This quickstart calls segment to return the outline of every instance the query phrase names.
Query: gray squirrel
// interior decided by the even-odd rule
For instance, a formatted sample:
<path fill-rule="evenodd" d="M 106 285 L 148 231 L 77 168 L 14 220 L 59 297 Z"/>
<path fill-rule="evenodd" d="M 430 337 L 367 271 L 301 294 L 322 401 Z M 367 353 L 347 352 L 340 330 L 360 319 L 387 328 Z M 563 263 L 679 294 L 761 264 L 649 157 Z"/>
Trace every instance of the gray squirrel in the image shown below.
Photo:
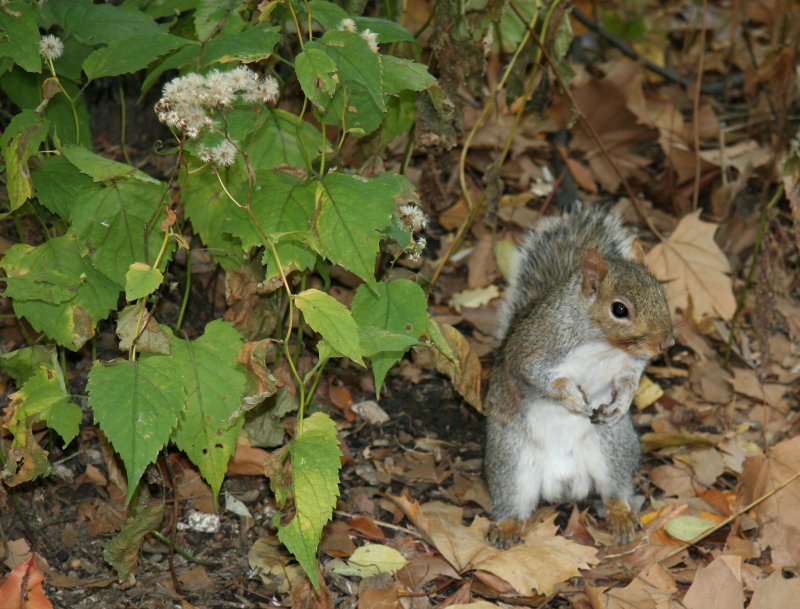
<path fill-rule="evenodd" d="M 529 233 L 513 258 L 511 274 L 500 317 L 499 337 L 503 341 L 490 379 L 484 473 L 493 501 L 493 517 L 501 523 L 494 529 L 492 541 L 502 547 L 518 535 L 520 524 L 543 502 L 557 503 L 583 500 L 594 491 L 604 502 L 608 527 L 619 544 L 631 542 L 639 521 L 631 505 L 641 448 L 628 411 L 647 361 L 674 344 L 672 323 L 663 288 L 643 264 L 643 248 L 617 216 L 594 205 L 544 219 Z"/>

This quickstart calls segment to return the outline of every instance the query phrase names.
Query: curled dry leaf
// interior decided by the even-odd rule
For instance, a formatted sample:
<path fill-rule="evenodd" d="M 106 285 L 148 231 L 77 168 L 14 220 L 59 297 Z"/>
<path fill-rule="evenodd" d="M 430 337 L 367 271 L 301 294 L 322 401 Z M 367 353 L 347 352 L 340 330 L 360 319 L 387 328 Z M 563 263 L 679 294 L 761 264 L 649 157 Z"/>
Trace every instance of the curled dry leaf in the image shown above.
<path fill-rule="evenodd" d="M 692 320 L 699 326 L 705 325 L 711 320 L 717 318 L 728 320 L 732 317 L 736 304 L 729 275 L 731 268 L 725 255 L 713 239 L 718 225 L 699 220 L 700 209 L 684 217 L 668 239 L 651 250 L 646 257 L 646 262 L 658 279 L 666 284 L 668 301 L 674 318 L 678 310 L 690 311 Z"/>
<path fill-rule="evenodd" d="M 448 324 L 439 324 L 442 334 L 455 355 L 456 361 L 449 359 L 437 348 L 433 349 L 434 362 L 437 370 L 447 375 L 452 381 L 454 387 L 463 398 L 480 412 L 483 413 L 480 388 L 481 382 L 481 366 L 478 357 L 471 348 L 468 342 L 460 332 Z"/>

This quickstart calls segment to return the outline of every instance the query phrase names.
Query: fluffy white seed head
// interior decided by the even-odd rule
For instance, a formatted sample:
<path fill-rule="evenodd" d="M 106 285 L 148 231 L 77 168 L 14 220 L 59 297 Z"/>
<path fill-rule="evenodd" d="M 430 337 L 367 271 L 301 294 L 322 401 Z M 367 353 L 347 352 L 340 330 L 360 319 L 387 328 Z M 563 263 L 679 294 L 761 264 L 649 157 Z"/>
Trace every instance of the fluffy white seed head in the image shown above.
<path fill-rule="evenodd" d="M 360 34 L 363 39 L 367 41 L 371 51 L 374 53 L 379 53 L 378 34 L 368 29 L 364 29 Z"/>
<path fill-rule="evenodd" d="M 398 216 L 403 226 L 414 233 L 424 230 L 428 225 L 429 220 L 420 207 L 412 203 L 400 205 L 398 212 Z"/>
<path fill-rule="evenodd" d="M 39 51 L 42 57 L 48 60 L 52 61 L 58 58 L 63 54 L 64 48 L 63 42 L 56 35 L 45 35 L 41 37 L 39 44 Z"/>
<path fill-rule="evenodd" d="M 353 19 L 349 18 L 345 18 L 341 20 L 341 21 L 338 27 L 339 31 L 348 31 L 354 33 L 358 32 L 357 31 L 356 25 Z"/>
<path fill-rule="evenodd" d="M 224 140 L 209 150 L 210 160 L 215 164 L 221 166 L 230 166 L 236 161 L 237 149 L 233 142 L 228 140 Z"/>

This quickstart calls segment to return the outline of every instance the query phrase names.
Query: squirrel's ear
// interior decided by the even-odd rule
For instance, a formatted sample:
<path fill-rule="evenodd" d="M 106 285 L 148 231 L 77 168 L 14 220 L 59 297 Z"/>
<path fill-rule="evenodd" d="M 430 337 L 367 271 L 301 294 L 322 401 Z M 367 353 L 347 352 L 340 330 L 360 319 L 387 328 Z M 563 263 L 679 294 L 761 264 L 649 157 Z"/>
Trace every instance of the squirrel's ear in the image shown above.
<path fill-rule="evenodd" d="M 583 284 L 582 282 L 583 294 L 590 295 L 596 294 L 599 289 L 599 284 L 604 278 L 607 272 L 607 267 L 603 256 L 598 249 L 591 247 L 585 253 L 582 262 Z"/>
<path fill-rule="evenodd" d="M 645 265 L 645 253 L 643 249 L 642 245 L 639 239 L 633 239 L 631 247 L 631 252 L 635 260 L 641 265 Z"/>

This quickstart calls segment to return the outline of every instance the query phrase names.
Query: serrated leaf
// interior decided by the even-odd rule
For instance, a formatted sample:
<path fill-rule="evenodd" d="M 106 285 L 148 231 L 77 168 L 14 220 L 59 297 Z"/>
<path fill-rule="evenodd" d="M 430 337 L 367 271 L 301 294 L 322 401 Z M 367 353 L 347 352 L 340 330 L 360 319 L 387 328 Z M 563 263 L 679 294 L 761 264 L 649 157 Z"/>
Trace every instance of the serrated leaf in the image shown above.
<path fill-rule="evenodd" d="M 358 329 L 349 310 L 345 306 L 329 295 L 316 289 L 309 289 L 295 295 L 295 304 L 302 312 L 307 324 L 317 332 L 338 352 L 363 366 L 360 349 Z"/>
<path fill-rule="evenodd" d="M 78 244 L 74 237 L 68 235 L 51 239 L 36 247 L 18 244 L 9 249 L 0 262 L 0 266 L 8 275 L 6 295 L 11 297 L 16 315 L 26 318 L 34 328 L 45 333 L 63 346 L 77 351 L 94 333 L 94 327 L 98 321 L 105 318 L 116 305 L 119 288 L 111 281 L 93 268 L 89 261 L 81 256 Z"/>
<path fill-rule="evenodd" d="M 19 390 L 11 395 L 11 402 L 5 412 L 4 426 L 14 437 L 14 443 L 24 438 L 27 429 L 32 429 L 35 424 L 43 421 L 61 436 L 65 447 L 78 434 L 82 413 L 81 408 L 71 402 L 64 383 L 60 369 L 43 365 L 23 384 Z"/>
<path fill-rule="evenodd" d="M 371 285 L 375 283 L 374 274 L 375 261 L 381 238 L 381 232 L 390 228 L 397 199 L 410 188 L 410 184 L 404 177 L 386 173 L 371 180 L 339 173 L 328 173 L 321 182 L 320 208 L 316 229 L 322 254 L 333 262 L 351 271 Z"/>
<path fill-rule="evenodd" d="M 380 544 L 367 544 L 357 548 L 348 559 L 346 563 L 342 562 L 334 563 L 331 567 L 332 571 L 344 576 L 361 578 L 373 576 L 383 573 L 393 574 L 404 567 L 409 561 L 396 549 Z"/>
<path fill-rule="evenodd" d="M 389 332 L 389 331 L 372 326 L 358 327 L 359 337 L 362 355 L 370 357 L 383 352 L 400 352 L 404 353 L 407 349 L 416 344 L 417 340 L 405 334 Z"/>
<path fill-rule="evenodd" d="M 70 206 L 72 225 L 70 230 L 79 238 L 85 251 L 89 254 L 96 268 L 119 285 L 124 287 L 129 266 L 134 262 L 148 260 L 148 255 L 154 258 L 161 248 L 164 235 L 158 226 L 164 216 L 163 207 L 164 199 L 168 196 L 165 185 L 147 183 L 136 180 L 116 180 L 101 190 L 79 195 Z M 170 242 L 160 264 L 165 267 L 174 246 Z"/>
<path fill-rule="evenodd" d="M 281 36 L 277 29 L 271 27 L 260 29 L 252 29 L 231 34 L 222 33 L 209 40 L 203 50 L 203 66 L 208 66 L 217 63 L 227 63 L 231 62 L 248 63 L 265 60 L 271 56 L 273 48 L 280 41 Z"/>
<path fill-rule="evenodd" d="M 44 18 L 60 25 L 62 29 L 84 43 L 90 45 L 96 45 L 100 43 L 110 43 L 118 39 L 136 35 L 142 40 L 158 35 L 162 30 L 150 17 L 130 6 L 120 7 L 109 4 L 93 4 L 91 0 L 71 0 L 67 2 L 49 2 L 44 5 L 45 13 Z"/>
<path fill-rule="evenodd" d="M 127 352 L 133 345 L 135 338 L 137 351 L 141 353 L 152 353 L 166 355 L 171 354 L 170 343 L 171 335 L 167 334 L 159 325 L 154 317 L 146 311 L 142 312 L 142 321 L 146 319 L 146 324 L 144 328 L 139 327 L 140 323 L 140 307 L 135 304 L 126 307 L 119 312 L 116 329 L 116 334 L 120 340 L 119 349 Z"/>
<path fill-rule="evenodd" d="M 337 73 L 337 67 L 335 63 L 326 52 L 318 48 L 308 48 L 296 56 L 295 67 L 298 80 L 305 95 L 323 113 L 332 100 L 337 88 L 339 80 Z"/>
<path fill-rule="evenodd" d="M 425 331 L 428 321 L 427 300 L 423 291 L 417 284 L 405 279 L 388 282 L 380 282 L 373 286 L 360 286 L 357 290 L 352 304 L 353 317 L 360 328 L 369 326 L 373 326 L 389 332 L 404 335 L 416 341 Z M 380 396 L 380 390 L 388 370 L 403 356 L 407 348 L 390 348 L 387 342 L 387 348 L 370 356 L 375 380 L 376 394 Z"/>
<path fill-rule="evenodd" d="M 129 164 L 120 163 L 97 154 L 82 146 L 69 145 L 61 147 L 60 151 L 63 156 L 83 173 L 92 178 L 94 182 L 104 182 L 133 178 L 149 184 L 160 185 L 159 181 Z"/>
<path fill-rule="evenodd" d="M 390 55 L 381 55 L 380 59 L 383 78 L 383 86 L 385 94 L 396 95 L 405 90 L 422 91 L 436 84 L 436 80 L 428 71 L 425 65 L 406 59 L 400 58 Z"/>
<path fill-rule="evenodd" d="M 164 516 L 164 503 L 154 503 L 149 505 L 137 507 L 133 516 L 125 524 L 118 534 L 106 544 L 103 554 L 104 560 L 113 567 L 121 581 L 128 580 L 135 570 L 138 559 L 139 550 L 146 535 L 152 531 L 159 529 Z"/>
<path fill-rule="evenodd" d="M 160 33 L 154 36 L 148 36 L 146 44 L 142 44 L 143 39 L 139 34 L 115 40 L 107 46 L 96 49 L 83 61 L 83 69 L 87 76 L 91 80 L 103 77 L 132 73 L 145 68 L 158 58 L 190 42 L 186 39 L 166 33 Z"/>
<path fill-rule="evenodd" d="M 328 124 L 345 124 L 346 128 L 365 134 L 371 133 L 379 127 L 386 109 L 379 56 L 371 51 L 368 44 L 360 35 L 346 31 L 329 31 L 318 40 L 306 45 L 306 50 L 317 49 L 325 52 L 333 61 L 337 68 L 339 83 L 333 99 L 326 107 L 322 117 Z"/>
<path fill-rule="evenodd" d="M 324 0 L 312 0 L 308 3 L 312 18 L 327 30 L 337 30 L 343 18 L 352 18 L 359 32 L 368 29 L 378 34 L 380 43 L 403 42 L 416 42 L 414 35 L 401 25 L 395 22 L 386 19 L 351 15 L 338 5 Z"/>
<path fill-rule="evenodd" d="M 266 109 L 261 112 L 258 126 L 246 143 L 249 157 L 253 167 L 258 173 L 285 165 L 298 167 L 310 172 L 313 168 L 313 162 L 319 157 L 323 145 L 331 147 L 316 127 L 294 114 L 278 109 Z"/>
<path fill-rule="evenodd" d="M 163 282 L 163 275 L 159 269 L 153 269 L 150 265 L 140 262 L 135 262 L 130 265 L 125 277 L 125 284 L 126 300 L 130 302 L 148 295 L 155 291 Z"/>
<path fill-rule="evenodd" d="M 11 121 L 0 138 L 0 147 L 5 164 L 6 178 L 6 184 L 11 210 L 16 210 L 21 206 L 32 196 L 33 188 L 27 161 L 36 153 L 48 134 L 49 124 L 36 113 L 30 110 L 24 110 L 20 114 L 16 115 Z"/>
<path fill-rule="evenodd" d="M 184 401 L 179 369 L 170 356 L 152 356 L 135 361 L 116 360 L 107 364 L 95 362 L 90 372 L 87 387 L 90 405 L 94 413 L 94 420 L 101 428 L 124 463 L 128 480 L 127 503 L 132 498 L 139 480 L 147 466 L 155 460 L 159 451 L 166 445 L 183 409 Z"/>
<path fill-rule="evenodd" d="M 31 172 L 34 191 L 39 202 L 63 220 L 69 220 L 69 204 L 78 194 L 102 188 L 94 183 L 91 178 L 84 174 L 74 165 L 60 155 L 53 155 L 46 158 L 41 165 Z"/>
<path fill-rule="evenodd" d="M 184 390 L 186 404 L 172 437 L 177 445 L 199 469 L 204 479 L 209 483 L 216 499 L 227 469 L 227 464 L 236 447 L 236 440 L 243 421 L 242 416 L 234 417 L 240 406 L 246 380 L 244 368 L 237 363 L 237 356 L 243 344 L 243 339 L 230 323 L 220 320 L 215 320 L 207 325 L 203 336 L 191 342 L 177 339 L 172 341 L 172 355 L 180 372 Z"/>
<path fill-rule="evenodd" d="M 0 57 L 8 57 L 27 72 L 41 73 L 41 61 L 38 46 L 40 35 L 36 19 L 36 7 L 30 3 L 19 0 L 14 0 L 4 5 L 0 13 Z"/>
<path fill-rule="evenodd" d="M 339 493 L 338 488 L 341 452 L 338 445 L 338 437 L 335 425 L 328 415 L 315 413 L 303 421 L 303 432 L 292 441 L 290 449 L 292 468 L 292 486 L 294 498 L 295 515 L 285 527 L 280 525 L 280 514 L 276 515 L 279 539 L 295 557 L 303 568 L 315 589 L 319 589 L 317 570 L 317 550 L 323 527 L 330 519 Z"/>

